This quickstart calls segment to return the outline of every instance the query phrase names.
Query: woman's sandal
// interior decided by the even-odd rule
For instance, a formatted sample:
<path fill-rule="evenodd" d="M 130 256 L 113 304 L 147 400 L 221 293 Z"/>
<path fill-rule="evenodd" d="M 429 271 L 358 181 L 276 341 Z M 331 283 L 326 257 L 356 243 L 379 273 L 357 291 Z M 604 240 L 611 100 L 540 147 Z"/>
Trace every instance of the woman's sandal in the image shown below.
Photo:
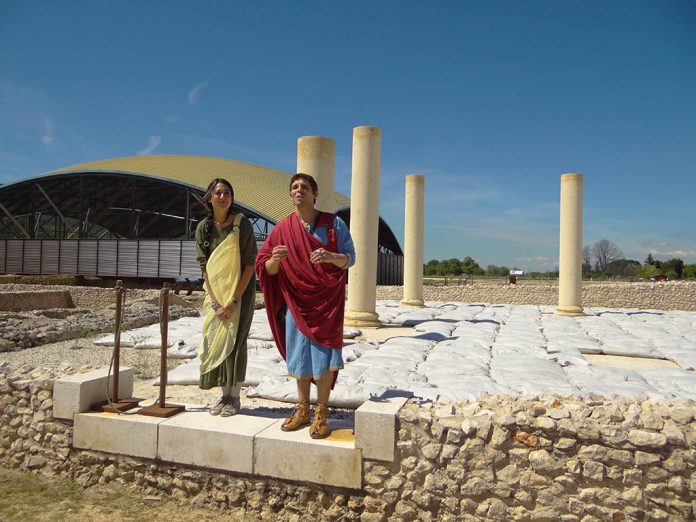
<path fill-rule="evenodd" d="M 327 419 L 328 415 L 328 405 L 317 404 L 314 414 L 314 419 L 309 430 L 311 438 L 316 439 L 322 439 L 327 437 L 330 435 L 331 431 L 329 427 Z"/>
<path fill-rule="evenodd" d="M 292 414 L 287 418 L 285 420 L 281 426 L 281 431 L 294 431 L 310 424 L 309 402 L 305 401 L 300 401 L 296 406 Z"/>

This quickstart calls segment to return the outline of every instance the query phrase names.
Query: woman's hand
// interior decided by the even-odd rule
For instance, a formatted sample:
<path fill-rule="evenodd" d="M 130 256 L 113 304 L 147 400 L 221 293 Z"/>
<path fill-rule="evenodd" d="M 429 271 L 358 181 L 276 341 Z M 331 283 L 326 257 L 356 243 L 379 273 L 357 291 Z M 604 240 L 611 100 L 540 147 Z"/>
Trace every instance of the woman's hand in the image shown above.
<path fill-rule="evenodd" d="M 221 306 L 215 310 L 215 315 L 221 320 L 228 320 L 231 315 L 232 314 L 228 311 L 227 307 L 223 307 Z"/>
<path fill-rule="evenodd" d="M 236 303 L 232 302 L 223 308 L 226 311 L 227 315 L 226 319 L 232 317 L 234 311 L 237 305 Z"/>

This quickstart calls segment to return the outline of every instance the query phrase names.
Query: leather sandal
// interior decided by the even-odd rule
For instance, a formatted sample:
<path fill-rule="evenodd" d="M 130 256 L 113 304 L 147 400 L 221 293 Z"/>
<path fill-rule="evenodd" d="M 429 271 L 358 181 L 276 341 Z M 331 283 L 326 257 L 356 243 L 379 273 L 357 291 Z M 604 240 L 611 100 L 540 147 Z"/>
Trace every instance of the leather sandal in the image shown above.
<path fill-rule="evenodd" d="M 217 416 L 215 415 L 220 415 L 223 410 L 223 409 L 227 404 L 230 399 L 229 397 L 223 396 L 218 403 L 209 410 L 210 415 Z"/>
<path fill-rule="evenodd" d="M 309 405 L 307 401 L 299 401 L 291 415 L 287 417 L 281 426 L 281 431 L 294 431 L 310 424 L 310 420 Z"/>
<path fill-rule="evenodd" d="M 323 404 L 317 404 L 314 414 L 314 418 L 309 430 L 311 438 L 316 439 L 322 439 L 327 437 L 330 435 L 331 431 L 329 427 L 327 419 L 328 415 L 328 406 Z"/>
<path fill-rule="evenodd" d="M 232 416 L 238 414 L 241 408 L 240 399 L 239 397 L 231 397 L 228 402 L 222 409 L 221 413 L 221 417 L 227 417 Z"/>

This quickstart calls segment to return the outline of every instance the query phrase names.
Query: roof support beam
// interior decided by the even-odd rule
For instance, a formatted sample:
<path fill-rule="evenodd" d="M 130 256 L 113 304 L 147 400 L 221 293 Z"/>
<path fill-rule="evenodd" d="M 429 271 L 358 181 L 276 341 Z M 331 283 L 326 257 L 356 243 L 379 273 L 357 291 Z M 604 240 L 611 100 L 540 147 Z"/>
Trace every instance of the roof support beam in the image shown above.
<path fill-rule="evenodd" d="M 67 229 L 67 222 L 64 216 L 60 210 L 55 204 L 39 183 L 35 183 L 35 185 L 59 217 L 63 226 Z"/>
<path fill-rule="evenodd" d="M 26 239 L 30 239 L 31 237 L 29 233 L 22 226 L 11 214 L 7 209 L 5 206 L 0 203 L 0 210 L 2 210 L 9 218 L 16 227 L 23 233 L 26 238 Z"/>
<path fill-rule="evenodd" d="M 98 221 L 109 211 L 112 206 L 126 191 L 130 190 L 130 186 L 126 185 L 119 190 L 113 194 L 108 203 L 94 213 L 90 224 L 83 237 L 90 237 L 91 231 L 93 227 L 93 224 L 99 224 Z M 88 210 L 88 215 L 91 208 L 91 206 Z"/>
<path fill-rule="evenodd" d="M 176 198 L 172 198 L 167 205 L 163 208 L 156 212 L 151 212 L 155 215 L 146 223 L 143 226 L 138 233 L 141 237 L 147 229 L 159 218 L 164 215 L 167 210 L 173 206 L 173 204 L 178 202 Z"/>

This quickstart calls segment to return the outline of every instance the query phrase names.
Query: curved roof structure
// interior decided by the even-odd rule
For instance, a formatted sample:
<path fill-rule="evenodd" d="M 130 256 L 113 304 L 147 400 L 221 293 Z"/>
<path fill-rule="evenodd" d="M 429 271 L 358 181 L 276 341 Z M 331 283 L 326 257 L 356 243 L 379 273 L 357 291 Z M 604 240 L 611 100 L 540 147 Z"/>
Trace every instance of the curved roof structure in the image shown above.
<path fill-rule="evenodd" d="M 35 177 L 0 187 L 0 238 L 14 239 L 191 239 L 197 222 L 206 214 L 201 198 L 211 179 L 221 177 L 229 180 L 235 189 L 235 205 L 241 208 L 252 222 L 258 240 L 263 240 L 274 224 L 293 211 L 288 188 L 290 173 L 251 163 L 228 159 L 193 155 L 140 155 L 88 162 L 57 169 Z M 381 252 L 403 255 L 398 241 L 387 224 L 380 218 L 379 229 L 379 247 Z M 339 193 L 334 193 L 333 211 L 339 214 L 346 222 L 350 222 L 349 198 Z"/>
<path fill-rule="evenodd" d="M 219 177 L 228 179 L 234 187 L 236 203 L 248 208 L 253 209 L 277 222 L 289 214 L 293 209 L 288 193 L 289 173 L 256 164 L 223 158 L 189 155 L 140 155 L 82 163 L 47 172 L 43 176 L 74 173 L 98 173 L 147 175 L 179 182 L 197 188 L 205 189 L 212 178 Z M 349 198 L 335 192 L 335 205 L 333 211 L 349 205 Z"/>

